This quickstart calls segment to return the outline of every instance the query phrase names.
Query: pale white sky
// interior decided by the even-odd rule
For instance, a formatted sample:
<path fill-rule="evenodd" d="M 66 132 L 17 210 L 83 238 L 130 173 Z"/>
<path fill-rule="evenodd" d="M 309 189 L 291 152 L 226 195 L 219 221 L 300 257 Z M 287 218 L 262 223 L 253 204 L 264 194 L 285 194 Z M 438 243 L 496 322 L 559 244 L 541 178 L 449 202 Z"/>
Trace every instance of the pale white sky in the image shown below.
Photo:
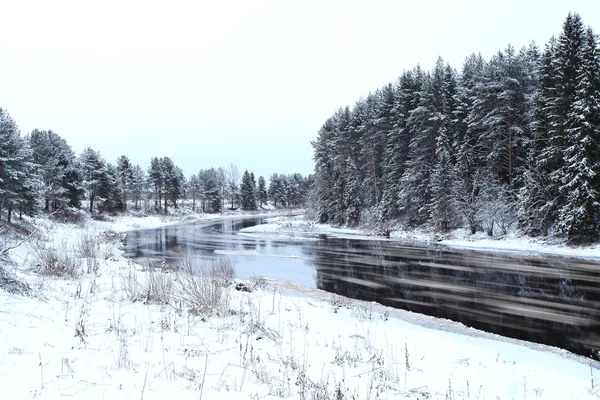
<path fill-rule="evenodd" d="M 171 156 L 188 176 L 201 168 L 225 166 L 231 162 L 267 177 L 271 172 L 313 172 L 311 141 L 324 121 L 340 106 L 353 103 L 368 92 L 398 78 L 402 71 L 419 63 L 429 70 L 439 55 L 459 70 L 466 55 L 479 51 L 487 58 L 510 43 L 519 48 L 533 40 L 541 47 L 552 34 L 558 34 L 569 10 L 579 12 L 585 23 L 600 32 L 600 0 L 457 0 L 381 1 L 319 0 L 285 1 L 265 0 L 197 1 L 107 0 L 99 1 L 65 0 L 0 0 L 2 15 L 0 26 L 0 107 L 8 109 L 24 133 L 37 129 L 51 129 L 67 139 L 78 154 L 87 145 L 99 151 L 111 163 L 122 153 L 146 168 L 151 156 Z"/>

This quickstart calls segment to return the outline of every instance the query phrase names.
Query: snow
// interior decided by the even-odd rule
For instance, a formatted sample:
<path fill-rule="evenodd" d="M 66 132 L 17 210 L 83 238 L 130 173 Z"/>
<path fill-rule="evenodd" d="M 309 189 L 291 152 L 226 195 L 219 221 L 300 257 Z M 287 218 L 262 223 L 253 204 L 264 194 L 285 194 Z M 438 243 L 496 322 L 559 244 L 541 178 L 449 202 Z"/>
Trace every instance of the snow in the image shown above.
<path fill-rule="evenodd" d="M 586 246 L 575 246 L 567 245 L 564 239 L 556 238 L 536 238 L 525 236 L 513 231 L 503 235 L 498 235 L 491 238 L 484 232 L 479 232 L 473 235 L 466 229 L 457 229 L 449 233 L 442 235 L 437 232 L 423 229 L 419 230 L 398 230 L 391 230 L 390 239 L 405 242 L 419 244 L 437 244 L 459 249 L 470 249 L 484 251 L 506 252 L 536 255 L 560 256 L 593 259 L 600 258 L 600 243 Z M 314 240 L 322 235 L 333 237 L 366 240 L 389 240 L 385 237 L 378 235 L 367 229 L 359 229 L 339 228 L 326 224 L 318 224 L 310 221 L 303 215 L 296 215 L 292 216 L 280 216 L 267 218 L 265 224 L 245 228 L 240 230 L 240 234 L 249 236 L 279 238 L 302 240 Z"/>
<path fill-rule="evenodd" d="M 535 255 L 561 256 L 591 259 L 600 258 L 600 243 L 587 246 L 568 246 L 563 239 L 553 238 L 537 238 L 529 237 L 513 232 L 491 238 L 481 231 L 473 235 L 466 229 L 457 229 L 444 237 L 440 237 L 436 234 L 424 231 L 393 231 L 390 235 L 391 239 L 429 243 L 434 242 L 438 244 L 461 249 L 471 249 L 483 251 L 497 251 Z"/>
<path fill-rule="evenodd" d="M 315 223 L 307 219 L 303 214 L 292 216 L 280 216 L 267 218 L 266 223 L 241 229 L 239 233 L 243 235 L 259 237 L 281 238 L 303 240 L 314 240 L 322 235 L 331 236 L 342 238 L 365 239 L 372 240 L 381 238 L 370 236 L 363 231 L 357 229 L 341 228 L 337 228 L 327 224 L 321 224 Z"/>
<path fill-rule="evenodd" d="M 123 258 L 118 249 L 120 243 L 108 231 L 120 236 L 128 229 L 157 226 L 177 222 L 156 217 L 123 216 L 106 221 L 88 221 L 84 224 L 72 225 L 37 220 L 41 235 L 12 252 L 10 272 L 31 285 L 34 294 L 28 297 L 0 291 L 0 385 L 4 398 L 35 399 L 162 399 L 174 396 L 179 399 L 274 399 L 278 398 L 383 399 L 597 399 L 600 388 L 596 384 L 600 378 L 599 364 L 557 349 L 511 340 L 501 340 L 496 336 L 462 327 L 454 323 L 273 281 L 261 284 L 251 294 L 226 288 L 228 303 L 219 316 L 202 317 L 190 315 L 174 301 L 169 307 L 131 301 L 124 288 L 133 273 L 142 278 L 148 273 L 131 260 Z M 32 270 L 36 241 L 51 243 L 62 251 L 72 251 L 80 246 L 82 235 L 95 235 L 100 243 L 97 272 L 86 272 L 72 280 L 39 276 Z M 315 230 L 323 232 L 327 227 L 317 226 Z"/>

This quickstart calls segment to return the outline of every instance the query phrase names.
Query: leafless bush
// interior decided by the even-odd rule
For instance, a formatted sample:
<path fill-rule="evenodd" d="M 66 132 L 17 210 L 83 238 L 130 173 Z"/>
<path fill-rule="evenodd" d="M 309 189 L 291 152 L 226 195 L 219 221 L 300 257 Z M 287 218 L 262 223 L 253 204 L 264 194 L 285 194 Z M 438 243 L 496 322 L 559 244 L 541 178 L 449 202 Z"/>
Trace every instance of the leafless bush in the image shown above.
<path fill-rule="evenodd" d="M 48 247 L 42 242 L 41 242 L 33 246 L 34 259 L 40 275 L 72 278 L 76 277 L 79 271 L 79 263 L 77 259 L 68 252 L 64 245 L 60 252 L 54 248 Z"/>
<path fill-rule="evenodd" d="M 130 266 L 127 276 L 123 277 L 121 287 L 127 298 L 128 299 L 133 302 L 137 301 L 141 301 L 144 299 L 142 282 L 138 278 L 138 274 L 134 268 Z"/>
<path fill-rule="evenodd" d="M 373 320 L 376 314 L 376 311 L 372 303 L 364 302 L 355 302 L 354 306 L 352 309 L 352 315 L 356 318 L 361 321 L 369 320 Z"/>
<path fill-rule="evenodd" d="M 259 289 L 263 290 L 268 287 L 268 283 L 266 279 L 264 277 L 260 276 L 252 276 L 250 279 L 250 283 L 253 288 L 255 289 Z"/>
<path fill-rule="evenodd" d="M 216 315 L 223 315 L 229 306 L 230 295 L 229 290 L 225 287 L 227 282 L 232 281 L 235 277 L 235 271 L 230 261 L 226 259 L 215 259 L 209 266 L 202 268 L 196 267 L 190 256 L 186 256 L 181 262 L 175 283 L 175 292 L 181 301 L 189 307 L 192 313 L 205 316 Z"/>
<path fill-rule="evenodd" d="M 31 289 L 29 285 L 18 280 L 17 277 L 12 275 L 7 272 L 0 266 L 0 290 L 4 290 L 10 293 L 16 294 L 27 295 L 31 293 Z"/>
<path fill-rule="evenodd" d="M 219 285 L 224 287 L 228 286 L 235 280 L 236 276 L 235 269 L 231 261 L 227 258 L 218 258 L 213 260 L 209 267 L 209 274 L 213 281 L 214 281 Z"/>
<path fill-rule="evenodd" d="M 85 214 L 80 210 L 68 208 L 63 208 L 53 212 L 51 215 L 52 219 L 53 219 L 59 222 L 76 224 L 82 226 L 85 224 L 86 218 Z"/>
<path fill-rule="evenodd" d="M 344 308 L 351 309 L 353 305 L 353 301 L 350 299 L 346 297 L 337 295 L 338 294 L 333 294 L 326 300 L 331 304 L 334 313 L 337 313 L 340 308 Z"/>
<path fill-rule="evenodd" d="M 173 277 L 171 274 L 165 273 L 151 269 L 146 272 L 145 300 L 150 303 L 170 304 L 173 286 Z"/>
<path fill-rule="evenodd" d="M 80 257 L 85 258 L 97 258 L 99 250 L 99 246 L 98 237 L 97 237 L 89 232 L 85 232 L 80 236 L 79 247 L 79 251 Z"/>
<path fill-rule="evenodd" d="M 148 303 L 170 304 L 173 291 L 173 275 L 162 272 L 153 268 L 149 268 L 144 271 L 142 277 L 134 268 L 130 268 L 127 276 L 123 278 L 122 284 L 122 288 L 125 294 L 130 301 L 144 301 Z"/>

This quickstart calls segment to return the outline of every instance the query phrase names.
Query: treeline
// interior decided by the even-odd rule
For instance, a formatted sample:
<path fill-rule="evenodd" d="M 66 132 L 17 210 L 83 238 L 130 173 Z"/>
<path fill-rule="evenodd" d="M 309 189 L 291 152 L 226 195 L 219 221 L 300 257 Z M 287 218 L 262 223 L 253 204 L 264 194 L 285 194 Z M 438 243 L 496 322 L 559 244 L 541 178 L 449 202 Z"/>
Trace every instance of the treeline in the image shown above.
<path fill-rule="evenodd" d="M 7 221 L 11 222 L 14 214 L 32 216 L 41 210 L 54 211 L 64 206 L 80 208 L 85 200 L 90 212 L 122 211 L 130 207 L 166 213 L 170 207 L 178 207 L 182 200 L 191 199 L 193 208 L 208 212 L 220 212 L 227 206 L 232 209 L 241 208 L 248 210 L 258 209 L 271 201 L 276 205 L 292 207 L 304 205 L 312 180 L 312 176 L 272 174 L 268 189 L 264 177 L 260 176 L 257 183 L 253 173 L 244 172 L 240 186 L 240 175 L 235 165 L 225 168 L 202 170 L 187 179 L 182 170 L 170 157 L 153 157 L 147 169 L 132 164 L 128 156 L 122 155 L 113 164 L 103 159 L 98 151 L 88 148 L 77 156 L 65 139 L 50 130 L 35 130 L 23 137 L 14 119 L 5 110 L 0 108 L 0 212 L 5 212 Z"/>
<path fill-rule="evenodd" d="M 484 229 L 491 237 L 497 229 L 505 231 L 514 224 L 529 235 L 561 234 L 573 241 L 597 241 L 600 235 L 600 55 L 596 37 L 591 28 L 585 28 L 579 14 L 568 14 L 558 39 L 551 38 L 542 52 L 533 44 L 518 51 L 509 45 L 486 62 L 480 54 L 473 54 L 466 59 L 460 73 L 439 59 L 431 72 L 418 67 L 403 72 L 397 82 L 388 84 L 358 101 L 353 108 L 342 108 L 326 121 L 313 144 L 315 159 L 315 205 L 321 221 L 353 225 L 365 220 L 398 221 L 410 226 L 432 226 L 442 231 L 466 225 L 473 233 Z"/>

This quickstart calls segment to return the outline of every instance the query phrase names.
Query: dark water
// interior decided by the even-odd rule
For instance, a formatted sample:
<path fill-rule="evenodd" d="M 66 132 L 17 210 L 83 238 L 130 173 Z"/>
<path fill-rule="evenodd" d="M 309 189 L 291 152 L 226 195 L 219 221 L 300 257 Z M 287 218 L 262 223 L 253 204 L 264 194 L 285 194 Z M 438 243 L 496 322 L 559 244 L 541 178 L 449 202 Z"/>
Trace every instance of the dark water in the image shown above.
<path fill-rule="evenodd" d="M 469 326 L 505 336 L 556 346 L 586 356 L 598 358 L 600 347 L 600 262 L 578 259 L 450 249 L 442 246 L 414 246 L 390 240 L 363 240 L 320 236 L 311 240 L 296 240 L 260 238 L 236 234 L 239 229 L 264 222 L 259 218 L 215 220 L 195 225 L 183 225 L 130 232 L 125 239 L 126 252 L 137 258 L 151 257 L 173 261 L 189 251 L 197 260 L 206 260 L 220 254 L 229 256 L 235 263 L 238 276 L 245 279 L 255 275 L 288 280 L 353 298 L 376 301 L 382 304 L 457 321 Z"/>

